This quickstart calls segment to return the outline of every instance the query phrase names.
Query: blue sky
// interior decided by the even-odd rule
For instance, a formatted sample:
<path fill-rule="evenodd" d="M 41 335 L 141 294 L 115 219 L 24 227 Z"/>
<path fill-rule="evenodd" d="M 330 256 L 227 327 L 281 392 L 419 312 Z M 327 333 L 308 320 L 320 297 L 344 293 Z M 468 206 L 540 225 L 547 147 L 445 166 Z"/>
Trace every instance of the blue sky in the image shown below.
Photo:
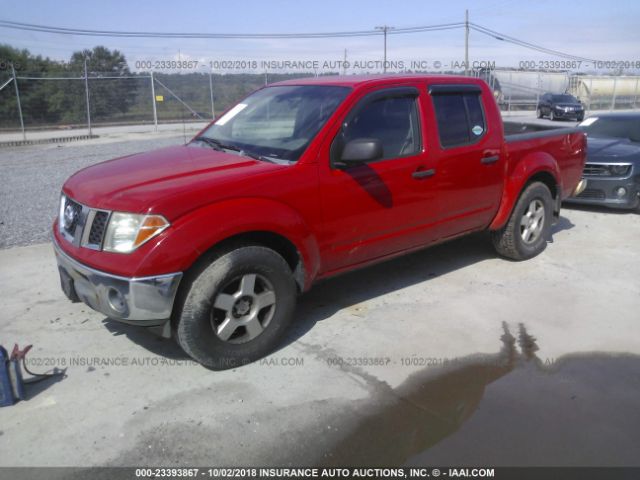
<path fill-rule="evenodd" d="M 158 0 L 154 2 L 71 0 L 64 1 L 24 0 L 0 0 L 0 19 L 64 27 L 133 31 L 266 33 L 315 32 L 368 29 L 381 24 L 404 27 L 463 21 L 465 8 L 469 8 L 471 21 L 503 33 L 546 47 L 589 58 L 628 60 L 640 60 L 640 4 L 637 0 L 572 2 L 556 0 L 540 0 L 525 2 L 510 0 L 465 1 L 457 0 L 420 1 L 326 0 L 313 2 L 293 1 L 178 1 Z M 349 61 L 380 59 L 382 52 L 382 37 L 283 40 L 279 39 L 257 40 L 134 39 L 72 36 L 12 30 L 0 27 L 0 41 L 60 60 L 68 59 L 72 51 L 100 44 L 123 51 L 132 67 L 136 60 L 196 59 L 203 63 L 212 60 L 263 60 L 286 59 L 341 60 L 346 47 Z M 390 60 L 462 61 L 464 55 L 463 30 L 389 36 L 388 55 Z M 557 58 L 502 42 L 472 31 L 470 41 L 471 60 L 494 60 L 497 66 L 516 66 L 520 60 L 553 60 Z"/>

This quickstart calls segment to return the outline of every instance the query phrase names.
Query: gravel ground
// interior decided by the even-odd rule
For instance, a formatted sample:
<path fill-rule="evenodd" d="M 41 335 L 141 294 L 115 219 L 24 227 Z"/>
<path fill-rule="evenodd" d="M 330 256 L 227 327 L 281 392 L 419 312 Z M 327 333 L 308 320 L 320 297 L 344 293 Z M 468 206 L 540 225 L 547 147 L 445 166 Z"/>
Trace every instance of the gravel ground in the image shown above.
<path fill-rule="evenodd" d="M 76 171 L 87 166 L 117 157 L 183 143 L 183 135 L 162 138 L 107 143 L 89 142 L 60 145 L 41 145 L 0 150 L 0 176 L 3 180 L 0 184 L 0 248 L 29 245 L 48 241 L 50 225 L 56 214 L 61 187 L 65 180 Z"/>

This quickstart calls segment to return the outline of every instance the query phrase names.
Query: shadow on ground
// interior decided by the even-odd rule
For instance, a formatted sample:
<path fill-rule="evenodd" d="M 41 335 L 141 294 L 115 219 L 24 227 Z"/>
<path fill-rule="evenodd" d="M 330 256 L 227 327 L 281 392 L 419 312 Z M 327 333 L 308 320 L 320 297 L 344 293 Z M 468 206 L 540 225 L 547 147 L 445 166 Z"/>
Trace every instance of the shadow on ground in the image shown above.
<path fill-rule="evenodd" d="M 640 356 L 628 354 L 610 354 L 599 352 L 568 355 L 556 359 L 538 358 L 536 341 L 521 323 L 516 340 L 503 323 L 502 348 L 496 355 L 479 355 L 450 360 L 449 366 L 441 369 L 426 368 L 410 377 L 399 387 L 388 394 L 389 399 L 367 409 L 359 409 L 360 420 L 347 434 L 315 459 L 315 463 L 322 466 L 461 465 L 633 466 L 638 464 L 636 447 L 640 442 L 640 412 L 633 406 L 640 391 Z M 332 419 L 331 424 L 341 424 L 341 419 Z"/>
<path fill-rule="evenodd" d="M 414 285 L 488 259 L 496 257 L 487 233 L 472 235 L 401 257 L 323 281 L 314 286 L 312 290 L 302 295 L 299 299 L 294 323 L 278 349 L 279 350 L 296 341 L 312 329 L 316 323 L 331 317 L 337 312 L 348 307 L 409 286 Z M 146 328 L 129 325 L 105 317 L 103 324 L 114 335 L 125 335 L 132 341 L 153 353 L 173 359 L 184 359 L 188 358 L 173 340 L 163 339 Z"/>
<path fill-rule="evenodd" d="M 277 351 L 303 337 L 312 329 L 317 322 L 330 318 L 339 311 L 377 297 L 448 274 L 459 269 L 496 257 L 488 232 L 484 232 L 471 235 L 378 264 L 354 271 L 320 282 L 299 298 L 295 321 Z M 173 359 L 189 359 L 174 341 L 161 338 L 145 328 L 132 326 L 106 318 L 102 322 L 113 335 L 125 335 L 132 341 L 153 353 Z M 561 216 L 552 228 L 552 235 L 574 227 L 570 220 Z"/>
<path fill-rule="evenodd" d="M 333 365 L 358 382 L 371 383 L 370 396 L 356 400 L 336 397 L 329 401 L 310 398 L 299 404 L 257 409 L 248 417 L 243 409 L 225 413 L 225 420 L 202 425 L 186 421 L 165 423 L 136 430 L 136 442 L 110 461 L 110 465 L 238 465 L 253 467 L 312 466 L 335 467 L 349 466 L 372 467 L 449 465 L 458 466 L 633 466 L 638 464 L 637 447 L 640 443 L 640 411 L 636 406 L 640 392 L 640 355 L 593 352 L 565 355 L 559 358 L 540 358 L 536 339 L 521 324 L 514 335 L 504 323 L 499 352 L 491 355 L 477 354 L 445 359 L 435 365 L 425 365 L 395 389 L 368 372 L 349 365 Z M 176 452 L 175 445 L 187 446 Z"/>
<path fill-rule="evenodd" d="M 66 370 L 60 370 L 56 369 L 56 373 L 52 375 L 44 377 L 31 377 L 23 372 L 24 380 L 24 388 L 26 400 L 30 400 L 62 380 L 66 377 Z"/>
<path fill-rule="evenodd" d="M 151 331 L 147 328 L 130 325 L 108 318 L 103 318 L 103 324 L 113 336 L 124 335 L 133 342 L 143 347 L 152 353 L 161 356 L 174 360 L 186 360 L 191 358 L 171 339 L 165 339 Z"/>

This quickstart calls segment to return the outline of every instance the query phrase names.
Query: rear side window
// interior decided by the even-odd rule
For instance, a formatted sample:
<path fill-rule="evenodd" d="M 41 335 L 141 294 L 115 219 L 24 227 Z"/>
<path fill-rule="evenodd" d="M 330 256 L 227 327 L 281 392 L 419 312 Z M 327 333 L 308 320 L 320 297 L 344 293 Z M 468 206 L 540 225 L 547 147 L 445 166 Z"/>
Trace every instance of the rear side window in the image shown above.
<path fill-rule="evenodd" d="M 432 96 L 435 108 L 440 141 L 443 148 L 466 145 L 474 143 L 482 137 L 486 129 L 485 120 L 479 93 L 472 92 L 468 93 L 452 93 L 436 94 Z"/>

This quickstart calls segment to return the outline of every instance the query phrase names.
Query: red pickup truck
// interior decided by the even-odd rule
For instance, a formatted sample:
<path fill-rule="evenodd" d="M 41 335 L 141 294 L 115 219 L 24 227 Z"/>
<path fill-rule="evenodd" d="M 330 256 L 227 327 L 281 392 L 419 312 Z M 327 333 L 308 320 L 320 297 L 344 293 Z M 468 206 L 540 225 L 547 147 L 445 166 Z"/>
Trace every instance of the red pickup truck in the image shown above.
<path fill-rule="evenodd" d="M 53 237 L 63 290 L 72 301 L 81 301 L 111 318 L 138 325 L 161 327 L 164 336 L 172 336 L 191 357 L 213 369 L 229 368 L 259 358 L 273 349 L 291 322 L 297 295 L 309 289 L 314 281 L 477 231 L 490 230 L 497 253 L 514 260 L 527 259 L 543 251 L 562 200 L 580 190 L 587 138 L 579 129 L 561 129 L 504 136 L 504 127 L 492 92 L 482 80 L 453 76 L 328 76 L 284 82 L 262 88 L 235 105 L 186 144 L 111 160 L 77 172 L 63 184 L 59 215 L 53 226 Z"/>

